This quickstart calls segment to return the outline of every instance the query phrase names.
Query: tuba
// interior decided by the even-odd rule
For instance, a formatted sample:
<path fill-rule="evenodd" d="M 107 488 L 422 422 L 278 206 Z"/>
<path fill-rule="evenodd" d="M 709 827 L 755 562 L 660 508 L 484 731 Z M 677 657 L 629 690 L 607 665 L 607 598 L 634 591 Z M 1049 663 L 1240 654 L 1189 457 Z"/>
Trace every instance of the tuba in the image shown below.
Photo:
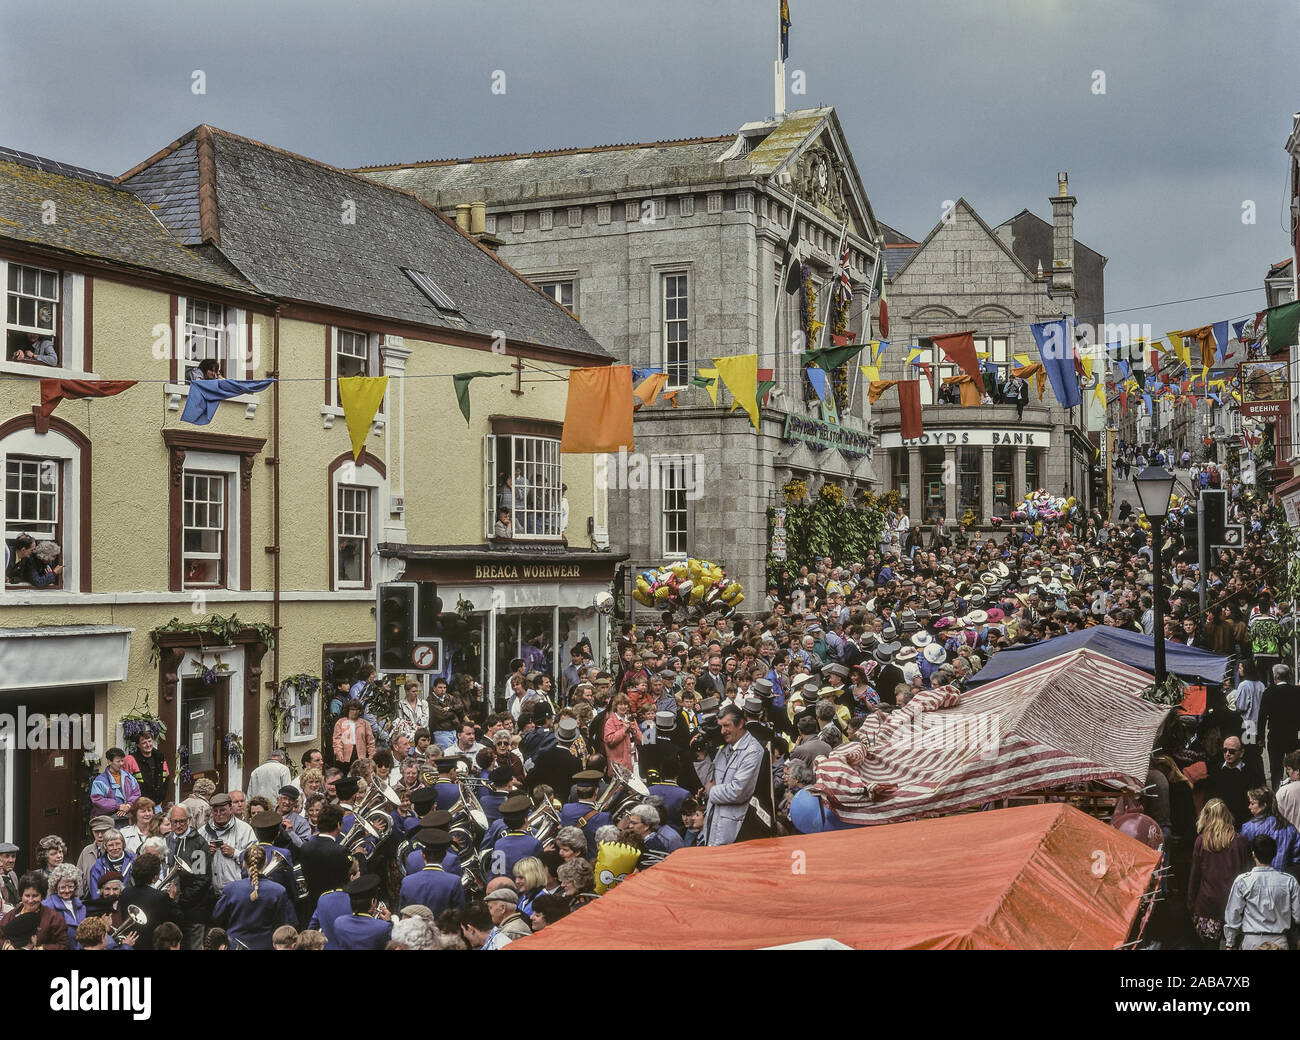
<path fill-rule="evenodd" d="M 369 780 L 369 787 L 359 800 L 348 807 L 354 816 L 354 825 L 342 839 L 341 846 L 351 854 L 357 852 L 365 839 L 372 839 L 377 843 L 383 840 L 386 835 L 391 832 L 392 810 L 401 806 L 400 797 L 387 785 L 371 776 Z"/>
<path fill-rule="evenodd" d="M 591 810 L 582 817 L 575 825 L 583 829 L 599 812 L 609 812 L 611 821 L 615 820 L 629 808 L 650 795 L 648 789 L 636 774 L 617 763 L 611 763 L 612 780 L 596 799 Z"/>
<path fill-rule="evenodd" d="M 544 850 L 553 850 L 555 846 L 555 838 L 561 826 L 561 818 L 548 798 L 531 811 L 525 820 L 525 830 L 532 833 L 535 838 L 540 842 Z"/>

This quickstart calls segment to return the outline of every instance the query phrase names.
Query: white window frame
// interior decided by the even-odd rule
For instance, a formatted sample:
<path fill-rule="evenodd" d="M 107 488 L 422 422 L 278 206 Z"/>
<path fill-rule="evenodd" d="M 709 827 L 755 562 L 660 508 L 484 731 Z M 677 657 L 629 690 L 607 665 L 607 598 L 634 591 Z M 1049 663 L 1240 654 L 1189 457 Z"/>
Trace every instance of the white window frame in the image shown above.
<path fill-rule="evenodd" d="M 242 455 L 210 452 L 187 451 L 184 464 L 184 474 L 199 473 L 225 476 L 225 505 L 226 553 L 224 581 L 219 585 L 191 585 L 184 579 L 184 566 L 182 562 L 182 587 L 187 590 L 219 589 L 240 590 L 242 576 L 239 569 L 241 556 L 240 523 L 242 503 L 241 473 Z M 184 482 L 182 479 L 181 515 L 178 519 L 184 527 Z M 185 554 L 183 530 L 181 551 L 183 562 Z"/>
<path fill-rule="evenodd" d="M 186 589 L 226 588 L 226 576 L 230 521 L 228 506 L 230 477 L 226 474 L 194 470 L 187 468 L 183 476 L 181 501 L 182 513 L 182 565 L 183 583 Z M 216 532 L 221 549 L 217 552 L 191 551 L 185 548 L 186 535 L 191 531 Z M 192 560 L 217 563 L 217 574 L 212 581 L 192 582 L 187 577 L 187 563 Z M 215 527 L 212 521 L 212 511 L 219 511 Z M 189 496 L 191 487 L 195 489 L 196 494 L 192 502 Z M 197 522 L 202 509 L 202 523 Z M 197 493 L 201 489 L 203 493 L 201 498 Z"/>
<path fill-rule="evenodd" d="M 923 352 L 916 360 L 929 365 L 933 376 L 933 386 L 926 378 L 923 372 L 916 364 L 909 363 L 904 366 L 909 370 L 908 377 L 920 381 L 920 401 L 923 406 L 933 405 L 943 384 L 943 379 L 957 374 L 957 366 L 945 360 L 935 360 L 944 356 L 942 350 L 938 345 L 927 347 L 917 347 Z"/>
<path fill-rule="evenodd" d="M 690 555 L 690 502 L 687 489 L 688 480 L 687 475 L 694 460 L 684 456 L 657 456 L 651 461 L 659 477 L 658 504 L 661 554 L 664 559 L 684 559 Z M 670 517 L 680 517 L 680 532 L 671 532 L 680 535 L 681 547 L 677 548 L 670 546 Z"/>
<path fill-rule="evenodd" d="M 536 496 L 536 467 L 540 466 L 554 475 L 554 484 L 541 489 L 550 495 L 550 508 L 537 506 L 535 497 L 531 506 L 526 506 L 522 523 L 516 505 L 517 497 L 513 495 L 510 508 L 512 537 L 516 541 L 539 542 L 559 542 L 561 537 L 559 526 L 562 488 L 565 482 L 563 472 L 563 455 L 559 452 L 560 440 L 555 438 L 503 433 L 484 435 L 484 490 L 485 538 L 494 539 L 498 496 L 497 463 L 502 451 L 499 441 L 506 441 L 509 453 L 511 477 L 515 467 L 520 465 L 521 447 L 527 455 L 530 449 L 540 449 L 545 457 L 521 464 L 534 468 L 532 473 L 524 473 L 529 483 L 529 494 Z M 528 531 L 530 520 L 534 530 Z"/>
<path fill-rule="evenodd" d="M 371 376 L 378 375 L 380 370 L 379 334 L 366 333 L 362 330 L 338 327 L 331 327 L 331 403 L 333 407 L 341 409 L 341 404 L 338 397 L 339 359 L 344 334 L 351 336 L 365 336 L 368 353 L 364 375 Z"/>
<path fill-rule="evenodd" d="M 387 501 L 387 482 L 385 477 L 371 465 L 359 463 L 350 465 L 345 464 L 336 469 L 332 477 L 330 489 L 330 550 L 334 555 L 334 590 L 373 588 L 378 570 L 377 545 L 383 519 L 380 512 L 380 504 Z M 368 542 L 369 562 L 367 570 L 370 583 L 344 582 L 340 579 L 339 554 L 340 546 L 338 504 L 339 490 L 348 488 L 363 489 L 369 492 L 369 537 Z"/>
<path fill-rule="evenodd" d="M 0 258 L 0 290 L 3 294 L 3 300 L 0 304 L 0 317 L 5 325 L 4 350 L 0 354 L 0 373 L 41 378 L 99 378 L 85 369 L 84 344 L 85 294 L 85 276 L 41 265 Z M 22 267 L 31 267 L 57 275 L 59 298 L 55 323 L 56 343 L 60 365 L 56 367 L 8 360 L 8 269 L 11 264 Z"/>
<path fill-rule="evenodd" d="M 250 344 L 246 353 L 245 346 L 250 334 L 247 312 L 242 309 L 195 297 L 177 296 L 176 327 L 173 332 L 177 365 L 177 381 L 174 387 L 168 386 L 169 391 L 176 392 L 176 387 L 183 396 L 189 383 L 188 370 L 197 368 L 197 362 L 212 355 L 204 354 L 191 360 L 189 356 L 189 310 L 190 303 L 221 307 L 223 320 L 220 327 L 221 339 L 216 356 L 220 363 L 224 379 L 240 380 L 251 378 L 251 370 L 257 360 L 257 352 Z M 245 398 L 251 395 L 242 395 L 234 400 L 246 403 Z M 202 326 L 209 329 L 217 326 Z"/>
<path fill-rule="evenodd" d="M 658 271 L 658 290 L 657 295 L 659 315 L 660 349 L 660 364 L 669 377 L 665 389 L 670 390 L 686 388 L 691 382 L 691 327 L 693 306 L 692 301 L 692 272 L 686 267 Z M 669 318 L 669 279 L 685 279 L 686 318 Z M 675 364 L 670 363 L 670 323 L 680 323 L 684 326 L 685 336 L 684 358 L 679 359 Z M 678 368 L 682 378 L 674 381 L 674 367 Z"/>
<path fill-rule="evenodd" d="M 987 364 L 995 368 L 995 375 L 1000 383 L 1009 378 L 1012 359 L 1010 336 L 973 336 L 974 347 L 977 353 L 989 353 Z"/>
<path fill-rule="evenodd" d="M 81 449 L 67 437 L 55 430 L 39 435 L 31 428 L 14 431 L 0 443 L 0 462 L 4 463 L 2 472 L 6 473 L 9 456 L 56 460 L 60 463 L 61 529 L 62 571 L 59 593 L 73 593 L 80 590 L 81 502 Z M 0 519 L 7 539 L 9 535 L 7 517 L 2 515 L 7 509 L 7 496 L 0 496 Z M 14 586 L 9 593 L 46 592 L 25 586 Z M 0 580 L 0 592 L 4 589 L 4 582 Z"/>
<path fill-rule="evenodd" d="M 576 279 L 570 278 L 562 279 L 549 279 L 537 282 L 538 287 L 571 314 L 576 313 Z M 567 287 L 569 299 L 567 303 L 563 300 L 564 292 Z"/>

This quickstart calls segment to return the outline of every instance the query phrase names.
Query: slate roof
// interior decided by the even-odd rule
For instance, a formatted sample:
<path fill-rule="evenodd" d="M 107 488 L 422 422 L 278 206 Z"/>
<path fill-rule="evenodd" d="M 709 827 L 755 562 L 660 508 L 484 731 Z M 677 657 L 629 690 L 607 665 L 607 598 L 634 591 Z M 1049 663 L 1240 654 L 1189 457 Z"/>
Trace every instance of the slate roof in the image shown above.
<path fill-rule="evenodd" d="M 467 202 L 490 200 L 495 206 L 570 195 L 590 195 L 776 173 L 798 155 L 808 140 L 830 122 L 843 138 L 832 107 L 790 111 L 779 123 L 747 125 L 735 134 L 668 141 L 622 144 L 361 167 L 357 172 L 379 182 L 411 190 L 440 208 Z"/>
<path fill-rule="evenodd" d="M 374 181 L 416 192 L 438 207 L 488 199 L 504 202 L 558 194 L 587 194 L 725 177 L 722 156 L 732 149 L 736 135 L 676 141 L 630 144 L 413 163 L 403 167 L 366 167 L 358 171 Z M 737 160 L 736 171 L 748 172 L 743 160 Z"/>
<path fill-rule="evenodd" d="M 114 184 L 110 176 L 8 149 L 0 149 L 0 238 L 46 247 L 78 256 L 166 274 L 244 292 L 254 292 L 253 286 L 217 259 L 186 248 L 162 226 L 146 204 L 134 194 Z M 43 223 L 44 202 L 53 201 L 55 222 Z"/>
<path fill-rule="evenodd" d="M 892 279 L 898 270 L 902 268 L 920 246 L 916 243 L 894 245 L 886 244 L 883 251 L 886 273 L 888 277 Z"/>
<path fill-rule="evenodd" d="M 207 240 L 219 242 L 220 251 L 262 291 L 276 297 L 407 322 L 492 335 L 499 330 L 513 341 L 537 343 L 602 358 L 610 356 L 571 315 L 442 215 L 413 196 L 340 169 L 214 128 L 200 126 L 121 179 L 150 199 L 163 221 L 187 238 L 206 231 Z M 459 315 L 448 315 L 436 307 L 402 271 L 402 267 L 425 273 L 454 301 Z M 187 158 L 197 139 L 198 170 Z M 355 205 L 355 223 L 346 222 L 348 205 Z M 203 196 L 209 189 L 215 202 L 209 211 Z"/>

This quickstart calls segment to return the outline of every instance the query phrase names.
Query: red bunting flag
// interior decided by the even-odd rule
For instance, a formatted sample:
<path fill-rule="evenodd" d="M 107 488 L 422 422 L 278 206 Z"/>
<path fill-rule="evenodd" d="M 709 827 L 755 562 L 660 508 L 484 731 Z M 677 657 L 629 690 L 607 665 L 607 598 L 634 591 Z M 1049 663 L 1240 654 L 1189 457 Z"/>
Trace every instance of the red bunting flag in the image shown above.
<path fill-rule="evenodd" d="M 900 432 L 903 439 L 908 440 L 922 437 L 923 431 L 919 386 L 919 380 L 902 380 L 897 385 L 900 403 Z"/>
<path fill-rule="evenodd" d="M 109 397 L 117 395 L 136 385 L 136 381 L 80 380 L 41 379 L 41 404 L 33 409 L 35 417 L 35 430 L 39 435 L 48 432 L 50 416 L 62 400 Z"/>
<path fill-rule="evenodd" d="M 975 381 L 982 385 L 982 376 L 974 344 L 972 331 L 932 337 L 933 342 L 943 350 L 944 355 Z"/>

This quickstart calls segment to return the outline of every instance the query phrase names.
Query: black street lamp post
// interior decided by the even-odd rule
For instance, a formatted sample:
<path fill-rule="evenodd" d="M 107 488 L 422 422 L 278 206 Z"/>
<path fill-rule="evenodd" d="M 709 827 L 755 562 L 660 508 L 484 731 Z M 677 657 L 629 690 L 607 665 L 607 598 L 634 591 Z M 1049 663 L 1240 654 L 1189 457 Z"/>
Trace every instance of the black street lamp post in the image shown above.
<path fill-rule="evenodd" d="M 1162 534 L 1175 480 L 1174 474 L 1162 467 L 1149 466 L 1134 475 L 1134 484 L 1141 506 L 1151 525 L 1153 569 L 1153 609 L 1155 645 L 1155 682 L 1157 686 L 1163 684 L 1167 676 L 1165 658 L 1165 636 L 1164 632 Z"/>

